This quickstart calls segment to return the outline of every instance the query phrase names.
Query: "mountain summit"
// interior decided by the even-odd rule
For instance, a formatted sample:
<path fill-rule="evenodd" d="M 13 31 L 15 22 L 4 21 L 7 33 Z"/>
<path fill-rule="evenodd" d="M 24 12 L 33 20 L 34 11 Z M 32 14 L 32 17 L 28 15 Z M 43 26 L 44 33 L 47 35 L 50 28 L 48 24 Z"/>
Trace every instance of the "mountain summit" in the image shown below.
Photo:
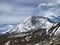
<path fill-rule="evenodd" d="M 2 33 L 7 33 L 7 32 L 11 34 L 11 33 L 15 33 L 26 32 L 31 31 L 35 31 L 42 28 L 43 29 L 48 29 L 54 24 L 49 18 L 38 16 L 31 16 L 33 17 L 29 17 L 26 19 L 21 23 L 17 25 L 11 29 L 10 29 L 7 31 Z"/>
<path fill-rule="evenodd" d="M 59 35 L 60 31 L 59 32 L 60 28 L 60 22 L 55 22 L 48 18 L 40 16 L 31 16 L 33 17 L 29 17 L 23 21 L 23 22 L 19 24 L 14 27 L 13 27 L 5 32 L 2 33 L 2 35 L 0 35 L 0 45 L 38 45 L 36 44 L 41 45 L 55 45 L 55 41 L 57 40 L 56 44 L 58 45 L 59 43 L 60 45 L 60 41 L 58 44 L 59 39 L 60 39 Z"/>

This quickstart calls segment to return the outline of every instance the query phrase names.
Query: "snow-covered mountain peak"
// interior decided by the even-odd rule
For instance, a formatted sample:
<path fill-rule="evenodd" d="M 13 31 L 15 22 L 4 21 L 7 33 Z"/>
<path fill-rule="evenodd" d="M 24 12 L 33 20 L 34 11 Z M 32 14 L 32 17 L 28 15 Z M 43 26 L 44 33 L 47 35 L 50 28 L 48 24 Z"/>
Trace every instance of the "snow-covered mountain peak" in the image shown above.
<path fill-rule="evenodd" d="M 51 20 L 45 17 L 37 16 L 33 16 L 31 17 L 30 17 L 26 19 L 21 23 L 14 27 L 8 31 L 4 32 L 7 33 L 5 32 L 12 33 L 17 33 L 24 32 L 37 30 L 41 28 L 44 29 L 48 29 L 54 24 L 50 21 Z"/>

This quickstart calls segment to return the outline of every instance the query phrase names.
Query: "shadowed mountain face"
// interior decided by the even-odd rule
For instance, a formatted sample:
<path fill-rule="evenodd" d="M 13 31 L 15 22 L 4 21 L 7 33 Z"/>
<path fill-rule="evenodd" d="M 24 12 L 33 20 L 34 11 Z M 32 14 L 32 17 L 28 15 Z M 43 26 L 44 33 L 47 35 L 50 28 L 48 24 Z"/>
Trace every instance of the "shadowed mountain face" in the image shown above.
<path fill-rule="evenodd" d="M 60 28 L 60 22 L 56 22 L 56 23 L 52 21 L 48 18 L 39 16 L 33 16 L 31 17 L 27 18 L 29 19 L 24 20 L 24 22 L 23 22 L 20 24 L 19 24 L 11 29 L 7 30 L 9 31 L 3 32 L 0 36 L 0 45 L 59 45 L 60 43 L 60 37 L 58 32 Z"/>

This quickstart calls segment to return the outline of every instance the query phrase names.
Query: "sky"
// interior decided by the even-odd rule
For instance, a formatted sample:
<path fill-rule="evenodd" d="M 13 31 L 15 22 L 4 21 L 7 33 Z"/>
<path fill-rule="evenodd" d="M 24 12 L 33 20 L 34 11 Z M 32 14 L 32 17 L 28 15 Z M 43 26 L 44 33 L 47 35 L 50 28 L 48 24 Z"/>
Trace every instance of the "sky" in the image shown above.
<path fill-rule="evenodd" d="M 25 19 L 33 15 L 35 15 L 44 16 L 52 19 L 56 21 L 60 21 L 60 0 L 0 0 L 0 30 L 1 32 L 7 30 L 17 24 L 20 23 Z"/>

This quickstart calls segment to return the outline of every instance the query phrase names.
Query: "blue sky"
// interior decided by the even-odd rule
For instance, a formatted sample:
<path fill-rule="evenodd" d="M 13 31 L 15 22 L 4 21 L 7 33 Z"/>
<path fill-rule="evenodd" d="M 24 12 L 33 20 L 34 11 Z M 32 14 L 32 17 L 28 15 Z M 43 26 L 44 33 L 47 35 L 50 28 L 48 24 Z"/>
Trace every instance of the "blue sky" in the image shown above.
<path fill-rule="evenodd" d="M 60 0 L 0 0 L 0 31 L 3 30 L 4 31 L 8 29 L 6 28 L 9 28 L 13 26 L 15 25 L 13 24 L 17 24 L 20 23 L 25 19 L 30 16 L 34 15 L 38 15 L 48 17 L 55 20 L 56 21 L 60 21 Z"/>

